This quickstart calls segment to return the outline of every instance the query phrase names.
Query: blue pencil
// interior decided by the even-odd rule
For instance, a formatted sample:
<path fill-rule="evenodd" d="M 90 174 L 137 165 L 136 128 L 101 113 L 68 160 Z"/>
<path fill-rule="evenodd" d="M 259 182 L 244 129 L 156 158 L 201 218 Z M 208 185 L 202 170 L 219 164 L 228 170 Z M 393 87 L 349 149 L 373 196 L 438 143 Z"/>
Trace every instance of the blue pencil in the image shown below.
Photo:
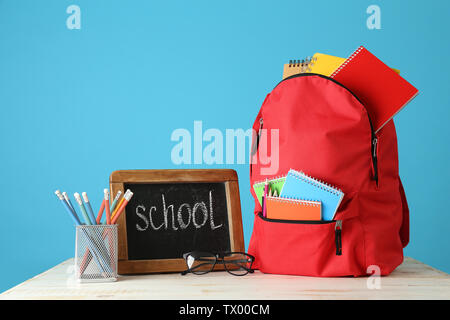
<path fill-rule="evenodd" d="M 68 192 L 62 192 L 62 194 L 65 200 L 69 205 L 74 212 L 76 212 L 76 211 L 67 193 Z"/>
<path fill-rule="evenodd" d="M 83 230 L 86 236 L 88 243 L 89 248 L 94 258 L 94 260 L 97 264 L 99 268 L 100 271 L 101 269 L 104 273 L 106 267 L 107 271 L 107 272 L 112 272 L 112 270 L 108 263 L 106 263 L 99 253 L 97 248 L 95 244 L 85 230 Z M 69 213 L 76 225 L 82 225 L 79 220 L 76 214 L 72 209 L 59 190 L 56 190 L 55 193 L 60 200 L 67 212 Z M 100 262 L 100 258 L 105 266 L 105 268 Z"/>
<path fill-rule="evenodd" d="M 90 203 L 86 192 L 83 192 L 82 195 L 84 201 L 88 210 L 87 210 L 89 214 L 90 218 L 90 219 L 92 222 L 92 224 L 97 225 L 96 220 L 92 207 Z"/>
<path fill-rule="evenodd" d="M 85 221 L 87 225 L 91 225 L 93 224 L 90 219 L 89 215 L 87 213 L 86 208 L 85 208 L 80 196 L 79 193 L 74 193 L 74 196 L 80 208 L 83 215 Z"/>
<path fill-rule="evenodd" d="M 63 195 L 61 194 L 59 190 L 56 190 L 55 193 L 57 196 L 62 202 L 66 210 L 67 210 L 75 224 L 76 225 L 81 225 L 81 222 L 78 217 L 75 211 L 70 205 L 70 199 L 66 200 L 65 199 Z"/>
<path fill-rule="evenodd" d="M 122 192 L 122 191 L 119 190 L 116 195 L 112 203 L 110 208 L 110 212 L 113 212 L 116 207 L 117 204 L 119 199 Z"/>

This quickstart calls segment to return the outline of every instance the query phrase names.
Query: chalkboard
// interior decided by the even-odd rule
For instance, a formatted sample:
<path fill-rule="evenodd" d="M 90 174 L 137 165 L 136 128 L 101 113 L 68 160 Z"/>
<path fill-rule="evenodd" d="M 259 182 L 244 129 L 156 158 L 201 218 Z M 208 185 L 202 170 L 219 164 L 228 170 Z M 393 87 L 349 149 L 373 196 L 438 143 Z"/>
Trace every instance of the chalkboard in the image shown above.
<path fill-rule="evenodd" d="M 228 227 L 228 217 L 225 188 L 224 183 L 192 183 L 162 184 L 129 184 L 125 183 L 123 188 L 130 189 L 134 194 L 126 209 L 126 216 L 128 251 L 128 258 L 132 260 L 182 258 L 183 253 L 193 251 L 204 251 L 209 252 L 230 251 L 230 239 Z"/>
<path fill-rule="evenodd" d="M 225 251 L 244 251 L 244 246 L 237 174 L 234 170 L 221 169 L 203 170 L 123 170 L 113 172 L 110 177 L 111 190 L 113 194 L 129 189 L 134 193 L 123 214 L 119 219 L 119 263 L 118 272 L 123 274 L 136 273 L 169 272 L 181 271 L 187 269 L 181 254 L 192 251 L 220 252 Z"/>

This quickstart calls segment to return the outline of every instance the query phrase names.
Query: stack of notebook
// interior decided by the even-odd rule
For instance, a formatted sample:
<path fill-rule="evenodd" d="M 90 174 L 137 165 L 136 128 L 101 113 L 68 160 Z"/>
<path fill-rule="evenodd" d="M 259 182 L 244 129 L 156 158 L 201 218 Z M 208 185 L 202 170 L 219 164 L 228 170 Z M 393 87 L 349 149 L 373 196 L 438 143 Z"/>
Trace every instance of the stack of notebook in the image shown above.
<path fill-rule="evenodd" d="M 400 76 L 400 71 L 395 69 L 390 68 L 365 48 L 361 46 L 347 59 L 319 53 L 315 53 L 313 57 L 302 60 L 296 60 L 284 65 L 283 79 L 301 73 L 314 73 L 323 75 L 332 78 L 347 88 L 360 99 L 367 111 L 373 124 L 376 133 L 389 121 L 407 104 L 418 94 L 418 90 L 407 81 Z"/>
<path fill-rule="evenodd" d="M 284 64 L 283 79 L 297 74 L 304 73 L 313 73 L 320 74 L 326 76 L 331 76 L 347 59 L 321 53 L 315 53 L 312 57 L 308 57 L 303 60 L 290 60 L 289 64 Z M 398 74 L 400 74 L 400 71 L 392 68 L 392 70 Z"/>
<path fill-rule="evenodd" d="M 264 197 L 264 189 L 266 182 L 255 183 L 253 187 L 258 200 L 262 206 L 266 206 L 265 210 L 267 218 L 273 219 L 294 220 L 312 220 L 317 221 L 321 220 L 330 221 L 334 219 L 335 214 L 344 195 L 342 191 L 307 175 L 301 172 L 291 169 L 285 177 L 278 177 L 267 181 L 268 189 L 279 191 L 279 197 L 269 196 Z"/>

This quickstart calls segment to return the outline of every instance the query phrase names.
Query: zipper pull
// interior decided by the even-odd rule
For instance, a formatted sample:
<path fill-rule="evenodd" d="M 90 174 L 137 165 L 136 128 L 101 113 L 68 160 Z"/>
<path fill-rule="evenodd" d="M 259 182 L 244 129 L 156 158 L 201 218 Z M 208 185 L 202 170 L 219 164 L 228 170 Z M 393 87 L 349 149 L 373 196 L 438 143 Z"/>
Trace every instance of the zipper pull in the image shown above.
<path fill-rule="evenodd" d="M 376 158 L 377 158 L 377 149 L 378 139 L 379 138 L 375 137 L 372 142 L 373 148 L 373 157 Z"/>
<path fill-rule="evenodd" d="M 376 181 L 377 187 L 378 185 L 378 165 L 377 154 L 378 138 L 375 136 L 372 141 L 372 158 L 374 170 L 374 175 L 373 179 Z"/>
<path fill-rule="evenodd" d="M 259 120 L 259 125 L 258 134 L 258 138 L 260 137 L 262 128 L 263 128 L 263 119 L 262 116 Z"/>
<path fill-rule="evenodd" d="M 341 254 L 342 256 L 342 234 L 341 236 L 342 228 L 342 220 L 337 220 L 335 226 L 335 235 L 336 251 L 336 255 L 340 256 Z"/>
<path fill-rule="evenodd" d="M 253 145 L 251 155 L 253 156 L 256 152 L 258 148 L 259 142 L 261 136 L 263 125 L 263 119 L 262 116 L 259 120 L 259 128 L 257 134 L 256 140 L 254 144 Z"/>

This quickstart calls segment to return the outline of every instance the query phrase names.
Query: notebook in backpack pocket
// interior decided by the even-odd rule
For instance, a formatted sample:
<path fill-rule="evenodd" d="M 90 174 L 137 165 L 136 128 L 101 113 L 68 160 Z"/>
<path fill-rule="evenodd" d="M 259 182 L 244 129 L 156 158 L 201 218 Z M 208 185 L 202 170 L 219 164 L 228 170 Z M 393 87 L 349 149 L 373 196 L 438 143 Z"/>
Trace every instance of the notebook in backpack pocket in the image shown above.
<path fill-rule="evenodd" d="M 269 187 L 272 191 L 276 191 L 279 196 L 280 194 L 286 178 L 286 176 L 280 176 L 282 177 L 278 177 L 267 180 Z M 253 186 L 255 193 L 260 204 L 261 206 L 262 204 L 262 199 L 264 191 L 265 184 L 265 180 L 261 182 L 255 183 Z"/>
<path fill-rule="evenodd" d="M 334 216 L 344 195 L 343 192 L 324 183 L 295 170 L 291 169 L 288 173 L 284 184 L 280 196 L 284 198 L 298 198 L 312 200 L 321 202 L 322 210 L 322 219 L 326 221 L 330 221 L 334 219 Z"/>
<path fill-rule="evenodd" d="M 277 197 L 266 197 L 267 215 L 267 219 L 290 220 L 313 221 L 321 221 L 321 203 L 317 201 L 307 201 L 303 200 L 289 199 Z"/>

